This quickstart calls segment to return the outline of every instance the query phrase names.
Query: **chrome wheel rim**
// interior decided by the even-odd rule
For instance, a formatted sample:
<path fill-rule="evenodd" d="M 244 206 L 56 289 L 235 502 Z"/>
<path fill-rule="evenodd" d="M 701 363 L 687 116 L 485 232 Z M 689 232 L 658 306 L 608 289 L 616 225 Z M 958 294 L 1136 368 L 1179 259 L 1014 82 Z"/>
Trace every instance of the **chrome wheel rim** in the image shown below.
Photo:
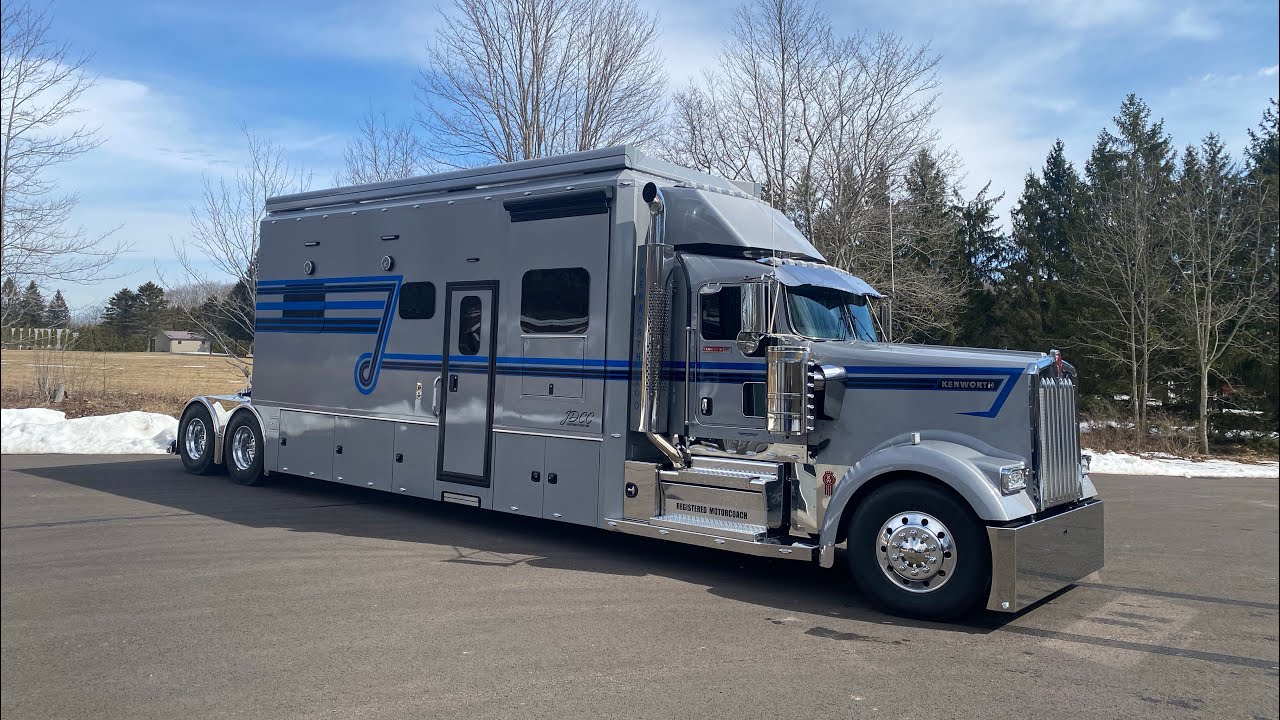
<path fill-rule="evenodd" d="M 909 511 L 897 514 L 883 522 L 875 539 L 875 552 L 882 572 L 898 586 L 910 592 L 921 593 L 934 592 L 947 583 L 953 575 L 958 553 L 951 532 L 936 517 L 917 511 Z"/>
<path fill-rule="evenodd" d="M 185 448 L 189 458 L 196 459 L 203 457 L 207 447 L 207 427 L 201 418 L 193 418 L 188 422 L 184 438 Z"/>
<path fill-rule="evenodd" d="M 252 468 L 256 455 L 257 447 L 256 438 L 251 428 L 245 425 L 241 425 L 232 436 L 231 451 L 232 459 L 237 469 L 242 471 L 246 471 Z"/>

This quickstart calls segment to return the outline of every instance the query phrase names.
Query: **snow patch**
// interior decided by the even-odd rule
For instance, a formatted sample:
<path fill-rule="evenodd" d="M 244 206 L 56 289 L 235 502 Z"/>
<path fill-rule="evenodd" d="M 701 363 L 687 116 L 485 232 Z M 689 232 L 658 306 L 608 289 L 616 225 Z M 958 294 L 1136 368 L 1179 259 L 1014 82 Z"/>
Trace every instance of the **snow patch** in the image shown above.
<path fill-rule="evenodd" d="M 1140 455 L 1085 450 L 1092 455 L 1091 473 L 1108 474 L 1217 478 L 1258 478 L 1273 479 L 1280 478 L 1280 463 L 1275 462 L 1255 463 L 1245 463 L 1227 460 L 1192 460 L 1161 453 L 1152 453 Z"/>
<path fill-rule="evenodd" d="M 65 453 L 70 454 L 164 454 L 177 433 L 178 421 L 168 415 L 135 411 L 103 416 L 87 417 L 67 420 L 63 412 L 47 409 L 0 409 L 0 453 L 17 454 Z"/>

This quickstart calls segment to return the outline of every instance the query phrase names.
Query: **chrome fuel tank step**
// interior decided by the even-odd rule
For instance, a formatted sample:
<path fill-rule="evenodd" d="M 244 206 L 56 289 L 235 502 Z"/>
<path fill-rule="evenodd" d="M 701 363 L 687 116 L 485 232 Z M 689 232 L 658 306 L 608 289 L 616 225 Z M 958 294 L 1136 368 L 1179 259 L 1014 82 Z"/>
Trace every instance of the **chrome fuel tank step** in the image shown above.
<path fill-rule="evenodd" d="M 619 518 L 605 520 L 606 529 L 622 532 L 626 534 L 657 538 L 692 545 L 728 550 L 742 554 L 764 557 L 772 557 L 791 560 L 811 561 L 816 557 L 817 545 L 798 542 L 752 541 L 684 529 L 654 525 L 647 522 Z"/>

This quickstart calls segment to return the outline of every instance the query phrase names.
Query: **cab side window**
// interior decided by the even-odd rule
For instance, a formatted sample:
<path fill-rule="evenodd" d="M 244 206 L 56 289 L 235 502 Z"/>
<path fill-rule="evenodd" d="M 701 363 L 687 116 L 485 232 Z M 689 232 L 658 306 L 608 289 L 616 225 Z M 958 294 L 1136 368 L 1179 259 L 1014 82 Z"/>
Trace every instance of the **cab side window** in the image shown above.
<path fill-rule="evenodd" d="M 741 309 L 742 303 L 740 286 L 724 286 L 712 292 L 700 292 L 700 326 L 702 338 L 706 340 L 736 340 L 741 328 Z"/>

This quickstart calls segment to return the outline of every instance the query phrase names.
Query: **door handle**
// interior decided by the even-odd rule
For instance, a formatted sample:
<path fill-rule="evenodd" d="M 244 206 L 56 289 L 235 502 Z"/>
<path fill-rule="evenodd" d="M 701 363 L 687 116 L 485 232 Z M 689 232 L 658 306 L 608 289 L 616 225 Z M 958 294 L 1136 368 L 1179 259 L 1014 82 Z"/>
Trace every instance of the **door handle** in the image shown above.
<path fill-rule="evenodd" d="M 433 383 L 432 400 L 431 409 L 434 416 L 438 418 L 439 416 L 439 408 L 440 394 L 439 392 L 442 380 L 442 376 L 437 376 Z"/>
<path fill-rule="evenodd" d="M 530 476 L 532 482 L 540 482 L 541 478 L 541 475 L 539 471 L 532 471 Z"/>
<path fill-rule="evenodd" d="M 547 473 L 547 483 L 553 485 L 558 483 L 558 477 L 556 473 Z"/>
<path fill-rule="evenodd" d="M 459 376 L 456 374 L 451 374 L 449 378 L 449 392 L 457 392 L 458 388 Z"/>

